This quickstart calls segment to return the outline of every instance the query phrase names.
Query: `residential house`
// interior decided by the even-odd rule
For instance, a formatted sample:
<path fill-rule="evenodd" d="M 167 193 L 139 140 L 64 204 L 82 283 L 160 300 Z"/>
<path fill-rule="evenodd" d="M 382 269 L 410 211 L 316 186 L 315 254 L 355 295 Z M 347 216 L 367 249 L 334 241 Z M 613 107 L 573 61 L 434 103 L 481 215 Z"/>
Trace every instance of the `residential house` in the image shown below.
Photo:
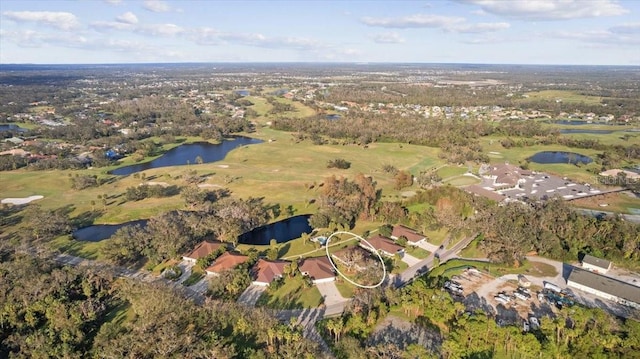
<path fill-rule="evenodd" d="M 404 248 L 396 243 L 391 239 L 380 235 L 375 236 L 367 239 L 366 241 L 377 251 L 381 254 L 388 257 L 392 257 L 397 254 L 403 257 L 404 253 Z M 365 244 L 361 242 L 359 245 L 368 250 L 371 248 Z"/>
<path fill-rule="evenodd" d="M 613 264 L 610 261 L 592 256 L 587 254 L 583 257 L 582 262 L 582 267 L 586 270 L 598 273 L 606 274 Z"/>
<path fill-rule="evenodd" d="M 209 241 L 205 240 L 199 244 L 193 251 L 183 256 L 183 260 L 191 262 L 195 264 L 199 258 L 204 258 L 213 253 L 222 247 L 223 243 L 215 241 Z"/>
<path fill-rule="evenodd" d="M 589 271 L 575 268 L 570 274 L 567 281 L 569 287 L 575 288 L 618 303 L 638 309 L 640 309 L 640 287 Z"/>
<path fill-rule="evenodd" d="M 321 257 L 307 258 L 300 264 L 299 269 L 302 274 L 311 278 L 314 284 L 329 282 L 334 281 L 336 277 L 333 266 L 325 255 Z"/>
<path fill-rule="evenodd" d="M 254 280 L 252 284 L 260 286 L 267 286 L 273 281 L 283 276 L 285 266 L 291 263 L 287 261 L 271 261 L 263 259 L 259 259 L 252 269 L 252 273 Z"/>
<path fill-rule="evenodd" d="M 403 225 L 398 224 L 393 228 L 391 236 L 392 239 L 396 240 L 403 236 L 408 239 L 408 244 L 416 246 L 421 242 L 426 242 L 426 236 L 420 233 L 415 230 L 410 228 Z"/>
<path fill-rule="evenodd" d="M 205 270 L 208 275 L 216 275 L 223 271 L 232 269 L 239 265 L 248 261 L 249 257 L 241 254 L 230 252 L 226 252 L 223 254 L 214 261 L 214 263 Z"/>

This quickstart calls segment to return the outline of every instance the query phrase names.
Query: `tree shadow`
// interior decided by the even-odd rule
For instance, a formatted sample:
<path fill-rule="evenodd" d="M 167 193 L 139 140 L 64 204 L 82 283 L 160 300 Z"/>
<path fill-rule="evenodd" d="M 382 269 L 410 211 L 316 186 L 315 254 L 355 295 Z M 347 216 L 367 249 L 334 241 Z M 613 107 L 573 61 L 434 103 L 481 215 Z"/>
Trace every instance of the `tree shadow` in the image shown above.
<path fill-rule="evenodd" d="M 291 246 L 291 244 L 290 243 L 286 243 L 278 249 L 278 257 L 283 257 L 289 250 Z"/>
<path fill-rule="evenodd" d="M 93 224 L 96 219 L 102 215 L 102 211 L 96 210 L 86 211 L 73 218 L 71 221 L 71 225 L 75 228 L 81 228 L 89 226 Z"/>

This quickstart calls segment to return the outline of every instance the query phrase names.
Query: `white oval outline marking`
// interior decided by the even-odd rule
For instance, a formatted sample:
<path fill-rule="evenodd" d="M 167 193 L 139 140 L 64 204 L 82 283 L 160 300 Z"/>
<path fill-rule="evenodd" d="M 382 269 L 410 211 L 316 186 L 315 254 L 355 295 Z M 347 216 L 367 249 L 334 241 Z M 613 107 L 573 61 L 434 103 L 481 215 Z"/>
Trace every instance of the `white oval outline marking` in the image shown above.
<path fill-rule="evenodd" d="M 330 235 L 325 243 L 326 255 L 335 271 L 339 275 L 348 282 L 353 285 L 361 288 L 368 289 L 373 289 L 378 287 L 382 285 L 387 276 L 386 271 L 386 267 L 383 259 L 379 253 L 370 243 L 360 236 L 356 234 L 350 232 L 344 231 L 337 231 Z M 347 234 L 352 236 L 367 244 L 378 257 L 382 266 L 383 270 L 383 274 L 380 282 L 374 285 L 364 285 L 354 282 L 341 272 L 338 269 L 333 260 L 329 251 L 329 245 L 332 237 L 339 234 Z"/>

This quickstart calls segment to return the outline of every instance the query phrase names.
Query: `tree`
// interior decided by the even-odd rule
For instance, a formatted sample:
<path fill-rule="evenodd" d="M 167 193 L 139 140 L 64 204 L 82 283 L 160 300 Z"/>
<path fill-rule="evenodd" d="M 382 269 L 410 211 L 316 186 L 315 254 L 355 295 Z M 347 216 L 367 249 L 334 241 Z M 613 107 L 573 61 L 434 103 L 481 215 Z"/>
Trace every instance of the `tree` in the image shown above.
<path fill-rule="evenodd" d="M 402 170 L 395 175 L 394 179 L 395 189 L 399 190 L 403 188 L 411 186 L 413 183 L 413 178 L 412 176 L 409 172 Z"/>
<path fill-rule="evenodd" d="M 270 246 L 266 254 L 267 259 L 271 260 L 275 260 L 278 258 L 279 254 L 277 243 L 276 239 L 271 239 L 270 242 Z"/>

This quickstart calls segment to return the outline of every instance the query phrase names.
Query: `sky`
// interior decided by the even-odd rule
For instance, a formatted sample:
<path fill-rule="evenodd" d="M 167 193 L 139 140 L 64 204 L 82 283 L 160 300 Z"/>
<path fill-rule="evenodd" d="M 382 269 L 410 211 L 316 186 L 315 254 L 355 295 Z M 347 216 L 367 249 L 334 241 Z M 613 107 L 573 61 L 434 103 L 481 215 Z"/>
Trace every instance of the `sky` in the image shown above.
<path fill-rule="evenodd" d="M 525 64 L 612 65 L 640 65 L 640 0 L 453 0 L 419 1 L 414 0 L 340 1 L 305 0 L 276 1 L 268 0 L 240 1 L 206 0 L 0 0 L 0 63 L 69 64 L 172 62 L 365 62 Z"/>

